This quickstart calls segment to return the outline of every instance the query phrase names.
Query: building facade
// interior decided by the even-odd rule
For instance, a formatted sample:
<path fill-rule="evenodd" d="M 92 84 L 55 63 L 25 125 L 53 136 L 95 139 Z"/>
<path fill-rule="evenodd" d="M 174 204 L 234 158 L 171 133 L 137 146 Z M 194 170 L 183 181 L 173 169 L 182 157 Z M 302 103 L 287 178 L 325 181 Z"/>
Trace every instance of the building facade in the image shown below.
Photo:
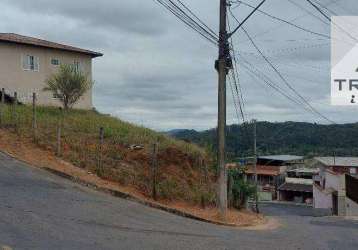
<path fill-rule="evenodd" d="M 356 185 L 357 180 L 351 184 L 345 180 L 350 177 L 356 180 L 358 164 L 358 157 L 316 157 L 316 166 L 320 168 L 319 177 L 314 183 L 313 188 L 313 205 L 316 210 L 324 213 L 342 216 L 358 216 L 358 199 L 356 194 L 352 192 L 354 196 L 347 196 L 347 190 L 351 190 L 350 185 Z"/>
<path fill-rule="evenodd" d="M 58 70 L 61 64 L 72 64 L 79 70 L 86 75 L 92 81 L 92 59 L 104 55 L 100 53 L 61 44 L 51 42 L 35 38 L 9 33 L 0 33 L 0 90 L 4 87 L 6 95 L 11 96 L 17 91 L 19 103 L 32 103 L 32 93 L 37 93 L 37 104 L 47 106 L 60 106 L 61 104 L 57 99 L 53 97 L 52 93 L 43 91 L 46 79 Z M 75 106 L 75 108 L 84 109 L 93 109 L 92 98 L 92 88 L 83 96 Z"/>

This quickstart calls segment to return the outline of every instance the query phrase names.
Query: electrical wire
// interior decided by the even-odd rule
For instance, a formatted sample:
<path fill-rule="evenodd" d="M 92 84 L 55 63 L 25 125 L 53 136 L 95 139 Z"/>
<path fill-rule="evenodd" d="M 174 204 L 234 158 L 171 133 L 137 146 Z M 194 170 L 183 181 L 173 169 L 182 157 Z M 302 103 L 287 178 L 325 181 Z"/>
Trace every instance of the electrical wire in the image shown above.
<path fill-rule="evenodd" d="M 257 10 L 258 12 L 275 20 L 280 21 L 294 27 L 298 29 L 309 33 L 315 35 L 329 39 L 330 37 L 330 36 L 320 33 L 310 30 L 295 24 L 291 22 L 280 18 L 270 14 L 266 12 L 261 10 Z M 255 8 L 255 7 L 251 5 L 240 0 L 236 1 L 246 6 L 251 8 Z"/>
<path fill-rule="evenodd" d="M 212 33 L 214 32 L 210 29 L 208 29 L 208 26 L 202 21 L 191 11 L 190 10 L 188 15 L 188 12 L 189 8 L 181 2 L 175 3 L 174 0 L 153 0 L 161 5 L 171 12 L 174 15 L 181 21 L 208 41 L 216 46 L 218 45 L 218 36 Z M 185 6 L 183 10 L 179 5 Z M 199 23 L 194 19 L 200 20 Z"/>
<path fill-rule="evenodd" d="M 317 110 L 310 104 L 308 100 L 307 100 L 290 84 L 280 72 L 277 68 L 263 53 L 253 40 L 247 31 L 242 26 L 242 29 L 247 36 L 250 40 L 252 44 L 262 57 L 270 66 L 279 77 L 285 84 L 291 90 L 309 107 L 312 111 L 325 120 L 331 123 L 335 123 Z"/>

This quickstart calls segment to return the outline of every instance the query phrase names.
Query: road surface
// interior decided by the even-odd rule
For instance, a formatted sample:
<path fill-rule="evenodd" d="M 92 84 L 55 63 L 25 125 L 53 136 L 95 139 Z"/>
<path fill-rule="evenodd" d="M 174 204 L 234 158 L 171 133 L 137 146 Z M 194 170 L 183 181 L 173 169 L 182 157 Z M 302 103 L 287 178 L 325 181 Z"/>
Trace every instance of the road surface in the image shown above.
<path fill-rule="evenodd" d="M 320 217 L 312 217 L 310 208 L 281 205 L 264 205 L 261 210 L 268 215 L 278 217 L 282 225 L 279 229 L 268 231 L 253 231 L 213 225 L 184 218 L 158 210 L 153 209 L 134 202 L 121 199 L 83 187 L 39 169 L 33 168 L 0 153 L 0 247 L 7 246 L 13 249 L 77 249 L 153 249 L 157 250 L 164 249 L 216 249 L 358 249 L 358 221 L 350 221 L 338 218 Z"/>

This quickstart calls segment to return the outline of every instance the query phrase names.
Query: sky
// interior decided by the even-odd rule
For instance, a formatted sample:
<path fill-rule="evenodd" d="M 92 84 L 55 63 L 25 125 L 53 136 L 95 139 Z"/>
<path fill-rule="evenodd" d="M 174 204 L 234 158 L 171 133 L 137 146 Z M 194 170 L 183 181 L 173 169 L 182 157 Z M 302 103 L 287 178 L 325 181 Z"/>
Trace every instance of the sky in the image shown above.
<path fill-rule="evenodd" d="M 140 125 L 162 131 L 174 129 L 191 129 L 202 130 L 215 127 L 217 122 L 217 73 L 214 68 L 214 62 L 217 57 L 217 48 L 187 27 L 154 0 L 63 0 L 59 1 L 47 0 L 0 0 L 1 17 L 0 32 L 9 32 L 36 37 L 98 51 L 104 53 L 104 57 L 93 59 L 93 75 L 95 82 L 93 98 L 96 109 L 100 111 Z M 358 107 L 339 107 L 330 105 L 330 39 L 308 33 L 256 12 L 244 26 L 257 45 L 288 81 L 312 106 L 337 123 L 357 122 Z M 249 62 L 275 81 L 287 94 L 292 94 L 291 90 L 287 87 L 260 56 L 247 38 L 244 32 L 240 31 L 233 36 L 233 44 L 237 52 L 239 79 L 244 101 L 245 120 L 257 119 L 274 122 L 289 121 L 301 121 L 323 123 L 327 122 L 292 102 L 250 74 L 247 70 Z M 330 24 L 304 0 L 267 0 L 261 10 L 321 34 L 330 35 Z M 197 0 L 182 0 L 209 26 L 217 32 L 219 17 L 219 1 Z M 358 15 L 358 6 L 355 0 L 318 0 L 339 15 Z M 239 123 L 234 106 L 231 91 L 228 84 L 227 89 L 227 124 Z M 242 21 L 251 9 L 243 5 L 232 4 L 232 13 Z M 246 4 L 257 5 L 259 0 L 245 0 Z M 232 27 L 237 23 L 230 17 L 230 23 Z"/>

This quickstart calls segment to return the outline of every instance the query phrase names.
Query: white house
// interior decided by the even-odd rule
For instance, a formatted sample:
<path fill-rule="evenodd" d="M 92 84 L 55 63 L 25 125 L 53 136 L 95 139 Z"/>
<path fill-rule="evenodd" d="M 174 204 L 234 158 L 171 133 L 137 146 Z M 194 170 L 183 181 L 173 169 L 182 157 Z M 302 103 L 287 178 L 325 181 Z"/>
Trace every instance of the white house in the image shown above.
<path fill-rule="evenodd" d="M 36 38 L 10 33 L 0 33 L 0 92 L 3 87 L 7 95 L 13 95 L 14 92 L 17 92 L 19 101 L 23 103 L 30 103 L 33 91 L 37 93 L 38 105 L 55 106 L 61 105 L 58 100 L 54 98 L 50 92 L 43 92 L 42 90 L 45 85 L 45 80 L 52 74 L 58 70 L 60 64 L 73 64 L 92 80 L 92 59 L 98 57 L 103 56 L 103 54 L 96 52 L 67 45 L 52 42 Z M 83 96 L 75 106 L 76 108 L 89 109 L 93 108 L 92 101 L 92 89 Z"/>
<path fill-rule="evenodd" d="M 358 157 L 315 157 L 316 162 L 315 166 L 320 168 L 320 172 L 318 177 L 315 181 L 313 187 L 313 204 L 314 208 L 323 212 L 330 214 L 342 216 L 358 216 L 358 199 L 352 198 L 355 194 L 355 191 L 347 194 L 347 189 L 354 190 L 351 186 L 358 182 L 353 180 L 347 183 L 347 178 L 357 176 L 358 162 Z"/>

